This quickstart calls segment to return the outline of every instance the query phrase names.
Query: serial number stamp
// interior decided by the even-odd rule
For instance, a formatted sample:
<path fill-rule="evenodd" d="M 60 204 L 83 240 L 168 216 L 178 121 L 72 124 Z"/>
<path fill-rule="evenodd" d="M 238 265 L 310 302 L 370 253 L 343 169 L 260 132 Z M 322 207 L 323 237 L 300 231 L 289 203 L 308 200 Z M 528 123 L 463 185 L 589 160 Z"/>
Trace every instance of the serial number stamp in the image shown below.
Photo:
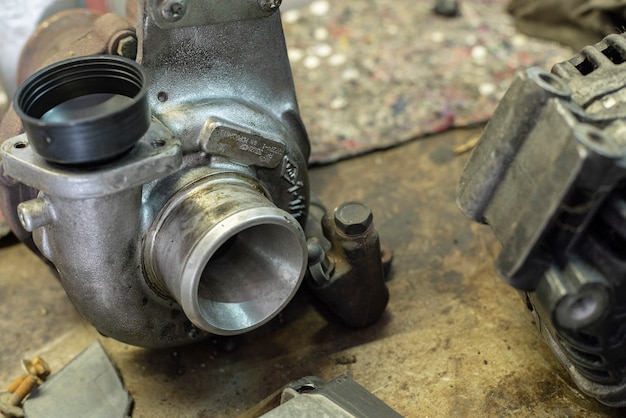
<path fill-rule="evenodd" d="M 224 156 L 241 163 L 263 167 L 274 168 L 280 164 L 285 154 L 286 148 L 284 144 L 253 134 L 240 132 L 231 128 L 222 126 L 216 126 L 212 132 L 208 141 L 205 146 L 205 151 L 209 153 Z"/>

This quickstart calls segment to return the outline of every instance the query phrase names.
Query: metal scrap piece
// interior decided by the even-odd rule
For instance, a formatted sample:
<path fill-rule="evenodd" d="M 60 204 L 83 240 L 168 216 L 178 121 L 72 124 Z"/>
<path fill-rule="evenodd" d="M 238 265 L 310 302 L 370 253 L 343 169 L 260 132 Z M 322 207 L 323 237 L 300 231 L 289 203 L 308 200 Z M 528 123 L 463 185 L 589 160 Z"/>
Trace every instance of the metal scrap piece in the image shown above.
<path fill-rule="evenodd" d="M 326 383 L 314 376 L 306 377 L 293 383 L 282 392 L 281 403 L 282 405 L 261 416 L 265 418 L 301 417 L 327 417 L 364 418 L 374 417 L 379 418 L 396 418 L 402 416 L 345 374 Z"/>
<path fill-rule="evenodd" d="M 96 341 L 81 353 L 62 369 L 51 377 L 32 393 L 24 405 L 24 415 L 28 418 L 47 418 L 88 417 L 96 418 L 129 417 L 133 403 L 132 398 L 126 389 L 119 375 L 100 342 Z"/>

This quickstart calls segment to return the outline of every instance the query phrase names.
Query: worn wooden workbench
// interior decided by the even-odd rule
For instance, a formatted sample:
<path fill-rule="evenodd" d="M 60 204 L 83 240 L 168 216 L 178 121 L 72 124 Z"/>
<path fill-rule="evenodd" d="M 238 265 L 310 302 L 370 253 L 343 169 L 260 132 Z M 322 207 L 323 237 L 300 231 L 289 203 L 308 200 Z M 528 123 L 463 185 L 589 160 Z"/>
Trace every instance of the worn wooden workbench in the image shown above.
<path fill-rule="evenodd" d="M 101 337 L 75 313 L 50 269 L 20 244 L 0 247 L 0 385 L 4 386 L 19 373 L 19 359 L 41 353 L 56 371 L 96 339 L 100 339 L 119 369 L 135 401 L 134 417 L 203 417 L 238 416 L 286 383 L 310 374 L 327 380 L 345 372 L 405 416 L 474 416 L 595 417 L 624 415 L 623 411 L 612 410 L 582 396 L 541 339 L 517 293 L 496 278 L 491 265 L 499 247 L 488 228 L 471 223 L 460 214 L 454 203 L 456 182 L 467 156 L 455 156 L 453 148 L 476 134 L 477 130 L 452 131 L 394 149 L 312 170 L 313 187 L 330 206 L 349 199 L 360 199 L 373 207 L 376 224 L 384 241 L 396 251 L 389 288 L 392 299 L 381 321 L 364 330 L 350 330 L 333 321 L 306 291 L 301 292 L 278 320 L 233 342 L 240 346 L 231 354 L 219 349 L 225 343 L 209 341 L 192 346 L 158 352 L 132 347 Z"/>

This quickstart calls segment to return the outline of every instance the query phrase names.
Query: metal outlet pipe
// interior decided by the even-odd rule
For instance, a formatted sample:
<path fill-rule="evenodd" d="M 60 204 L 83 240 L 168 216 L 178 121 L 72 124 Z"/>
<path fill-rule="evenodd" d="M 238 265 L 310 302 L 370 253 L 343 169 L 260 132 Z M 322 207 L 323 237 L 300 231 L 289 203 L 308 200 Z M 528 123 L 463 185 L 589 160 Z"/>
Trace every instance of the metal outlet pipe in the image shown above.
<path fill-rule="evenodd" d="M 204 178 L 178 191 L 161 211 L 148 232 L 144 253 L 145 266 L 152 284 L 161 292 L 173 296 L 182 307 L 186 315 L 198 328 L 215 334 L 228 335 L 243 333 L 264 324 L 280 312 L 293 296 L 300 285 L 306 269 L 307 253 L 303 230 L 294 217 L 270 202 L 257 182 L 234 173 L 226 173 Z"/>

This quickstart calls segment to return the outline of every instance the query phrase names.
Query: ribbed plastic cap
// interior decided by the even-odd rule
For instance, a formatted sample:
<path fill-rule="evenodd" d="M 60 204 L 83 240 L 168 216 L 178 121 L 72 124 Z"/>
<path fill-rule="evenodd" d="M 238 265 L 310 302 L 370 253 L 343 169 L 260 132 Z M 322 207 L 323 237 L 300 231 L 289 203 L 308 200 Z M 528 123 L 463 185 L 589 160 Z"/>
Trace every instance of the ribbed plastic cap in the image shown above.
<path fill-rule="evenodd" d="M 61 164 L 97 164 L 111 160 L 127 152 L 147 132 L 150 122 L 150 116 L 144 72 L 140 65 L 126 58 L 109 55 L 97 55 L 69 59 L 51 65 L 35 73 L 22 84 L 16 93 L 14 106 L 34 151 L 48 161 Z"/>

